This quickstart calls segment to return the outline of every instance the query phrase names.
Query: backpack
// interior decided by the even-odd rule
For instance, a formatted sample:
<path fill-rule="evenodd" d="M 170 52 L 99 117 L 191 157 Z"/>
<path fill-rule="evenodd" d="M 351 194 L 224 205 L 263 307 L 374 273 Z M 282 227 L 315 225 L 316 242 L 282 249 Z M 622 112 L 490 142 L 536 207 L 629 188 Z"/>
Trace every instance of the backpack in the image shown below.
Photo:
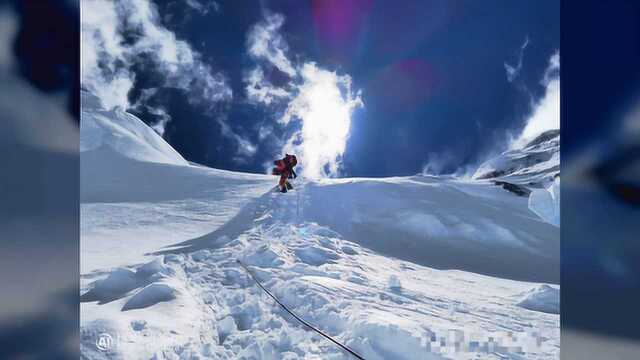
<path fill-rule="evenodd" d="M 286 154 L 285 157 L 286 160 L 289 164 L 291 168 L 295 167 L 297 164 L 297 159 L 295 155 L 292 155 Z"/>

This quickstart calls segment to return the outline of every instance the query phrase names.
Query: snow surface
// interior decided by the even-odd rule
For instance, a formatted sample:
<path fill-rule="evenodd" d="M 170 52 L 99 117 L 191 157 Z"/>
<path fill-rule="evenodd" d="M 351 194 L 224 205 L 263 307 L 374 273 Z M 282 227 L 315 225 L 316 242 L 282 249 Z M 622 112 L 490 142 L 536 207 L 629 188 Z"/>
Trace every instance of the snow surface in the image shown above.
<path fill-rule="evenodd" d="M 84 358 L 189 359 L 349 359 L 347 354 L 292 319 L 257 287 L 235 260 L 243 261 L 269 290 L 302 317 L 369 359 L 556 359 L 559 355 L 559 315 L 518 306 L 526 292 L 559 281 L 559 229 L 542 220 L 529 209 L 527 200 L 486 182 L 424 176 L 370 179 L 296 180 L 294 190 L 284 195 L 273 190 L 277 180 L 271 176 L 226 172 L 182 162 L 159 136 L 134 117 L 85 105 L 89 95 L 83 93 L 81 185 L 81 350 Z M 105 332 L 114 338 L 114 346 L 105 351 L 96 348 L 96 339 Z M 96 120 L 101 128 L 88 131 L 84 123 Z"/>

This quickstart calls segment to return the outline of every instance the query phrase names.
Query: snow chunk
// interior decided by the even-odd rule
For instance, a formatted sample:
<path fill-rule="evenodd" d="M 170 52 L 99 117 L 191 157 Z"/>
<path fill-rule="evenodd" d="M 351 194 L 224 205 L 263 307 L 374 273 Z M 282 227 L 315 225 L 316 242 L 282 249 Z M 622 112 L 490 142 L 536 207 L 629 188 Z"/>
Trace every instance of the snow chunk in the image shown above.
<path fill-rule="evenodd" d="M 544 284 L 525 293 L 523 299 L 518 303 L 516 305 L 529 310 L 542 312 L 555 314 L 559 314 L 560 308 L 560 290 L 548 285 Z"/>
<path fill-rule="evenodd" d="M 124 268 L 119 268 L 110 273 L 107 278 L 93 282 L 93 288 L 81 296 L 81 301 L 85 302 L 90 301 L 99 301 L 100 304 L 106 303 L 120 298 L 130 291 L 138 287 L 139 285 L 139 279 L 134 271 Z"/>
<path fill-rule="evenodd" d="M 208 257 L 209 255 L 209 251 L 205 250 L 201 250 L 194 252 L 191 256 L 194 261 L 199 262 L 205 261 Z"/>
<path fill-rule="evenodd" d="M 401 283 L 397 276 L 396 275 L 392 275 L 389 277 L 388 284 L 389 288 L 392 290 L 396 291 L 401 289 L 402 288 Z"/>
<path fill-rule="evenodd" d="M 403 360 L 416 359 L 416 354 L 420 354 L 420 359 L 443 359 L 439 354 L 429 353 L 423 344 L 424 335 L 424 331 L 420 332 L 405 319 L 396 315 L 376 313 L 368 314 L 367 318 L 353 324 L 353 332 L 354 338 L 347 344 L 361 355 L 367 359 L 377 360 L 390 359 L 401 359 Z"/>
<path fill-rule="evenodd" d="M 321 248 L 313 246 L 308 246 L 310 247 L 300 248 L 295 250 L 295 254 L 303 262 L 310 265 L 319 266 L 338 259 L 339 257 L 338 255 L 328 250 Z"/>
<path fill-rule="evenodd" d="M 560 179 L 556 178 L 552 185 L 545 189 L 534 189 L 530 195 L 528 203 L 529 208 L 542 219 L 547 222 L 558 227 L 560 226 Z"/>
<path fill-rule="evenodd" d="M 155 283 L 147 286 L 130 298 L 125 304 L 121 310 L 124 311 L 135 309 L 140 309 L 152 306 L 160 302 L 170 301 L 176 298 L 177 291 L 166 283 Z"/>
<path fill-rule="evenodd" d="M 238 330 L 238 328 L 232 316 L 228 316 L 218 322 L 217 327 L 219 339 L 219 344 L 223 344 L 225 340 L 229 335 Z"/>
<path fill-rule="evenodd" d="M 348 255 L 357 255 L 358 253 L 353 247 L 346 245 L 341 248 L 342 252 Z"/>
<path fill-rule="evenodd" d="M 266 244 L 260 246 L 256 251 L 248 255 L 244 260 L 245 263 L 251 265 L 265 268 L 268 267 L 276 267 L 282 265 L 283 261 L 279 258 L 278 254 L 274 251 Z"/>
<path fill-rule="evenodd" d="M 144 330 L 147 326 L 147 322 L 144 320 L 132 320 L 130 324 L 132 329 L 135 331 L 140 331 Z"/>
<path fill-rule="evenodd" d="M 164 273 L 168 270 L 164 267 L 163 262 L 161 257 L 159 257 L 150 262 L 143 265 L 136 270 L 137 275 L 149 276 L 154 275 L 160 273 Z"/>

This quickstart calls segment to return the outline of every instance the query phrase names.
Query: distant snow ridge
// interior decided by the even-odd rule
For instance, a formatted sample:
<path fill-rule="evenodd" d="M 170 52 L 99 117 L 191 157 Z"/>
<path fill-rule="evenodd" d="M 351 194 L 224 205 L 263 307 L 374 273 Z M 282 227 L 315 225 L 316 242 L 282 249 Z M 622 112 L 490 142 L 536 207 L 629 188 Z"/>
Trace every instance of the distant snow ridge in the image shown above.
<path fill-rule="evenodd" d="M 554 314 L 559 314 L 560 308 L 560 290 L 549 285 L 544 284 L 525 293 L 521 301 L 516 305 L 523 308 L 535 311 Z"/>
<path fill-rule="evenodd" d="M 187 161 L 160 136 L 137 117 L 120 109 L 107 110 L 95 95 L 83 90 L 81 94 L 81 118 L 80 151 L 83 152 L 104 150 L 108 148 L 124 156 L 140 161 L 178 165 L 188 165 Z"/>
<path fill-rule="evenodd" d="M 482 164 L 473 175 L 473 179 L 480 180 L 488 180 L 519 196 L 529 197 L 529 209 L 546 222 L 560 227 L 560 130 L 550 130 L 541 134 L 521 149 L 511 149 L 492 159 Z"/>
<path fill-rule="evenodd" d="M 527 144 L 521 149 L 511 149 L 492 159 L 482 164 L 473 175 L 473 178 L 478 180 L 487 179 L 498 181 L 521 186 L 540 188 L 553 181 L 560 173 L 560 130 L 550 130 L 543 133 Z"/>

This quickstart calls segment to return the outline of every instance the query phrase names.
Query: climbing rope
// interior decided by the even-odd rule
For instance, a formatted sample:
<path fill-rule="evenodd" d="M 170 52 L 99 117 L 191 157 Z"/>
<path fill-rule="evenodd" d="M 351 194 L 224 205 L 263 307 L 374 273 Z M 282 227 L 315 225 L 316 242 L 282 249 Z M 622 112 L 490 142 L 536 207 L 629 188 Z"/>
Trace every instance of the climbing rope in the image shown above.
<path fill-rule="evenodd" d="M 297 315 L 285 305 L 274 296 L 270 291 L 266 289 L 247 266 L 238 259 L 237 261 L 240 265 L 249 275 L 259 287 L 287 312 L 291 315 L 297 320 L 304 325 L 322 336 L 335 344 L 345 351 L 352 355 L 357 359 L 364 360 L 364 358 L 349 348 L 310 324 Z"/>
<path fill-rule="evenodd" d="M 298 192 L 302 191 L 299 189 L 297 190 L 296 191 L 297 202 L 296 211 L 296 221 L 300 222 L 299 209 L 300 193 Z"/>

